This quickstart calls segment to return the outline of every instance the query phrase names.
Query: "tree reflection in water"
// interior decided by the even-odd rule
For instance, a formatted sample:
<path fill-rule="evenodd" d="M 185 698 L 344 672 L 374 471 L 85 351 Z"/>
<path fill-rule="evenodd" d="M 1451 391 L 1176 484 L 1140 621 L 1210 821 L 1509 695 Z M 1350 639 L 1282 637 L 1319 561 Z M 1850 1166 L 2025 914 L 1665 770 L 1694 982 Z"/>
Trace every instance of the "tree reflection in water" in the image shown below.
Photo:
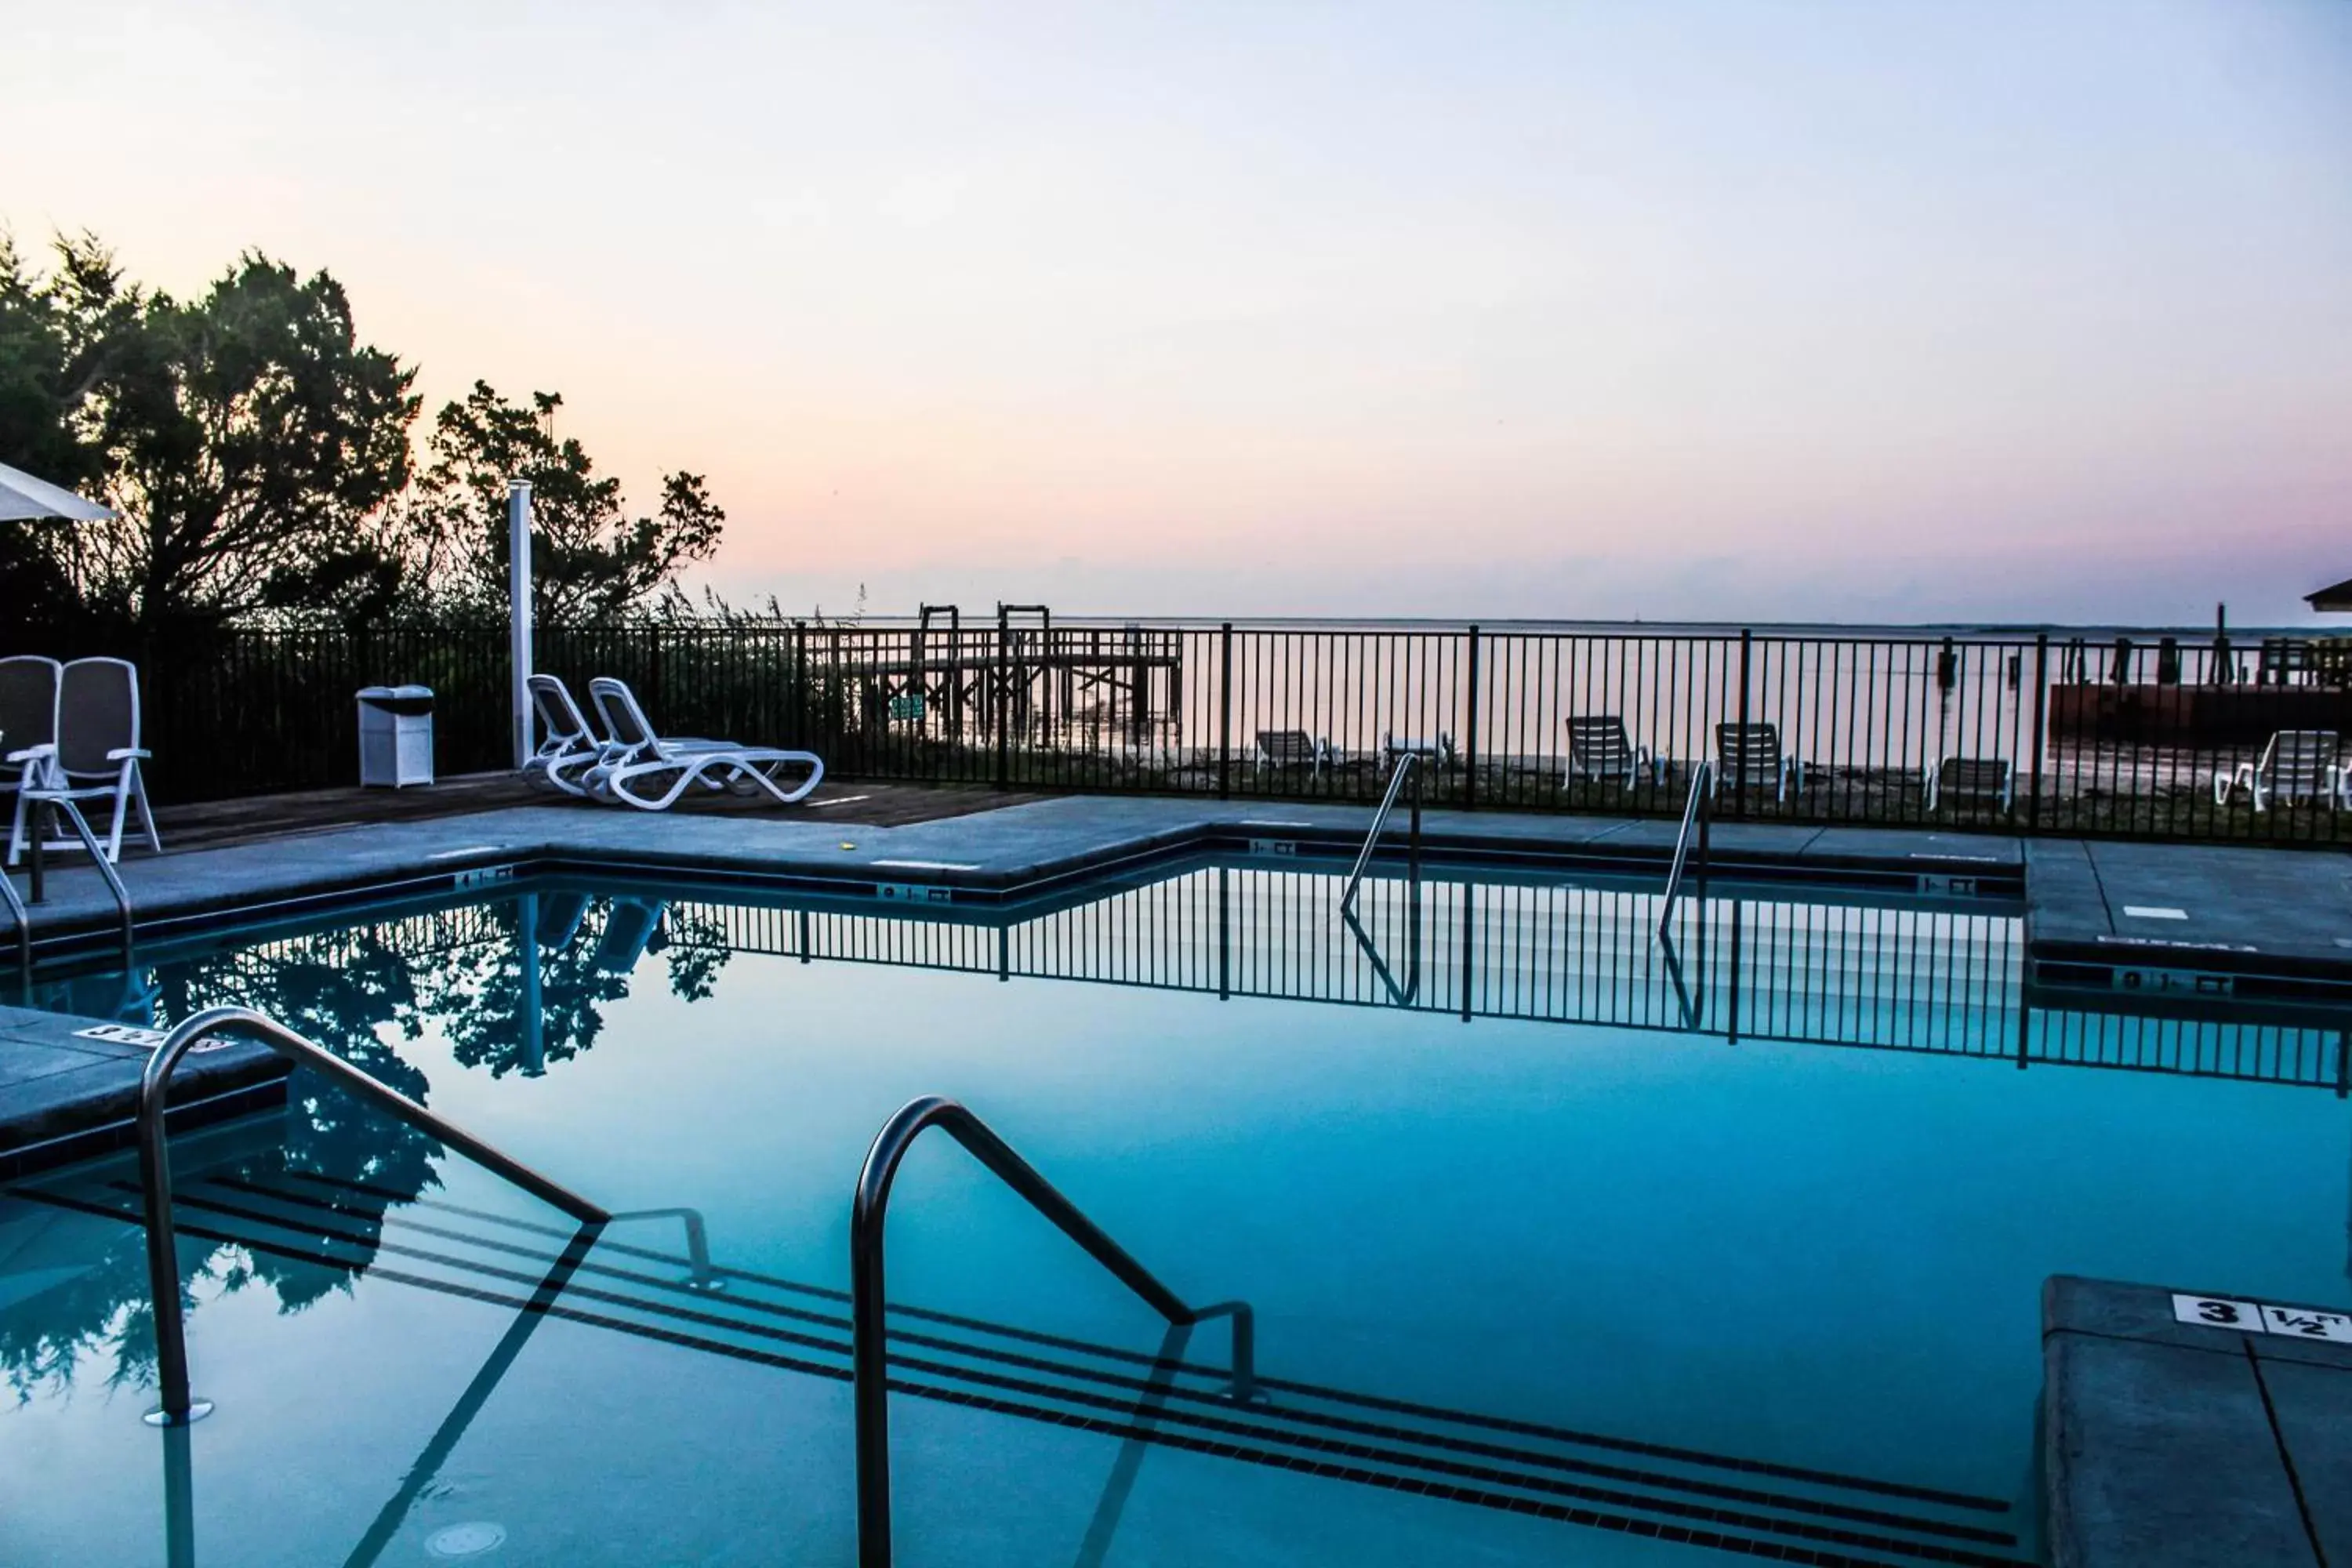
<path fill-rule="evenodd" d="M 419 1103 L 430 1103 L 427 1077 L 400 1049 L 434 1033 L 448 1040 L 455 1061 L 497 1077 L 539 1074 L 591 1048 L 602 1035 L 604 1005 L 625 997 L 646 955 L 663 956 L 669 991 L 688 1002 L 707 998 L 730 952 L 714 918 L 670 910 L 659 900 L 549 892 L 285 939 L 48 988 L 41 1004 L 166 1026 L 208 1006 L 243 1005 L 275 1016 Z M 286 1231 L 281 1247 L 268 1251 L 182 1237 L 183 1297 L 266 1289 L 287 1313 L 351 1287 L 374 1262 L 385 1212 L 438 1186 L 439 1142 L 297 1071 L 283 1112 L 221 1133 L 174 1140 L 180 1184 L 234 1183 L 299 1193 L 307 1206 L 267 1205 Z M 106 1391 L 154 1382 L 153 1332 L 136 1202 L 128 1159 L 76 1182 L 31 1180 L 0 1197 L 0 1369 L 20 1405 L 45 1392 L 63 1395 L 80 1374 L 102 1368 Z M 89 1205 L 111 1207 L 126 1219 L 87 1212 Z M 205 1216 L 191 1206 L 182 1223 L 202 1226 Z"/>

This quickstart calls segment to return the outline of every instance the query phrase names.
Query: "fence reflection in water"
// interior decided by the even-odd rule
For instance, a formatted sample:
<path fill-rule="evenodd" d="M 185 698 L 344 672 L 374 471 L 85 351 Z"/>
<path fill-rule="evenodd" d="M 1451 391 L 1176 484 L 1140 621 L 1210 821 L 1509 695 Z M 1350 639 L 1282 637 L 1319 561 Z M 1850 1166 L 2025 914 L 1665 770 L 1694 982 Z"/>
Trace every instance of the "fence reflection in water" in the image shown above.
<path fill-rule="evenodd" d="M 1723 884 L 1685 895 L 1670 944 L 1656 940 L 1657 885 L 1518 878 L 1433 868 L 1412 879 L 1391 867 L 1365 879 L 1353 911 L 1338 908 L 1344 868 L 1244 861 L 1200 867 L 1088 893 L 1034 914 L 929 907 L 730 902 L 642 889 L 610 897 L 557 888 L 170 960 L 158 969 L 54 979 L 37 988 L 36 1004 L 153 1025 L 214 1004 L 290 1008 L 326 1038 L 354 1037 L 424 1013 L 452 1037 L 461 1060 L 536 1077 L 591 1047 L 604 1006 L 629 995 L 648 955 L 658 952 L 672 990 L 688 1002 L 709 994 L 719 968 L 740 954 L 887 966 L 1365 1008 L 1405 1008 L 1461 1017 L 1615 1027 L 2221 1077 L 2346 1090 L 2352 1061 L 2344 1027 L 2304 1015 L 2179 1016 L 2131 994 L 2053 1006 L 2026 995 L 2022 919 L 1991 900 L 1866 902 Z"/>
<path fill-rule="evenodd" d="M 1339 871 L 1238 865 L 1199 868 L 1028 920 L 968 924 L 822 909 L 698 904 L 695 930 L 737 952 L 1368 1007 L 1403 1005 L 1458 1016 L 1701 1032 L 1726 1037 L 2177 1072 L 2343 1089 L 2347 1044 L 2344 1031 L 2303 1023 L 2207 1019 L 2030 1005 L 2025 998 L 2021 918 L 2000 907 L 1809 901 L 1750 890 L 1691 901 L 1671 956 L 1654 941 L 1660 896 L 1654 888 L 1468 880 L 1448 876 L 1368 878 L 1358 900 L 1361 940 L 1338 914 Z"/>

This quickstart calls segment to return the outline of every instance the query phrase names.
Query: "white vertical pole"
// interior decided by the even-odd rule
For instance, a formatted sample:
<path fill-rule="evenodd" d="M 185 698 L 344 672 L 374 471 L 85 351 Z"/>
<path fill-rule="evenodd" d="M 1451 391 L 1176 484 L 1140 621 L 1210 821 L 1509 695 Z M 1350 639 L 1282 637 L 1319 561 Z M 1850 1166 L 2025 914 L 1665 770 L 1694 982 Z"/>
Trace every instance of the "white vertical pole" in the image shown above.
<path fill-rule="evenodd" d="M 532 671 L 532 636 L 530 510 L 531 488 L 530 481 L 519 479 L 510 481 L 509 502 L 511 661 L 512 665 L 512 727 L 515 765 L 519 770 L 528 761 L 534 749 L 532 710 L 528 682 Z"/>

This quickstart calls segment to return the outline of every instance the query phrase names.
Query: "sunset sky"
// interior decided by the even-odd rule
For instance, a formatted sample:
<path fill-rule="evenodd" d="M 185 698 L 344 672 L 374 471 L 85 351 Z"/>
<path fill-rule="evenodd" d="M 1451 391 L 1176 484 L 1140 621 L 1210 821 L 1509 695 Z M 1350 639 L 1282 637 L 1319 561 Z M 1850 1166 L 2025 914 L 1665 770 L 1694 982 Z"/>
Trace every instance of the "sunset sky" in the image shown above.
<path fill-rule="evenodd" d="M 1045 599 L 1069 612 L 2014 620 L 2061 617 L 2302 621 L 2301 593 L 2352 574 L 2352 5 L 2341 0 L 1436 4 L 499 5 L 6 3 L 0 218 L 31 248 L 57 229 L 97 231 L 135 278 L 193 292 L 247 246 L 345 281 L 368 339 L 418 364 L 428 407 L 472 381 L 564 394 L 565 428 L 646 499 L 666 467 L 703 471 L 731 521 L 710 581 L 727 594 L 840 610 L 865 582 L 873 609 Z"/>

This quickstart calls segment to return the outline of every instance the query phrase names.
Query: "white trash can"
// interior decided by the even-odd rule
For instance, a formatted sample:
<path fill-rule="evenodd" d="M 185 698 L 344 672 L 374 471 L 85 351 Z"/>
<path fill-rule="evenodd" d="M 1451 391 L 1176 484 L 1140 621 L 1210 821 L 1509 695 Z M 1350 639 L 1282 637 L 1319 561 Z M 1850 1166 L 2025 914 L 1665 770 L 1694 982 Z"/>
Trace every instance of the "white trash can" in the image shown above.
<path fill-rule="evenodd" d="M 357 693 L 361 783 L 362 786 L 430 785 L 433 782 L 433 691 L 423 685 L 363 688 Z"/>

